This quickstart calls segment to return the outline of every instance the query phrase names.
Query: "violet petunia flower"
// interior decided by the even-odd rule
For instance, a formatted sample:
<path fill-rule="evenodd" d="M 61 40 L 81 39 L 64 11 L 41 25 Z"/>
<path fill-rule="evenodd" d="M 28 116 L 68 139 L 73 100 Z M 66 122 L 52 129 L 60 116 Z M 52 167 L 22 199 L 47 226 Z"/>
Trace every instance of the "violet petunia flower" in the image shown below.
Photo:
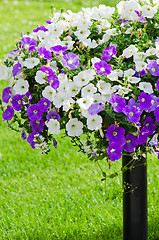
<path fill-rule="evenodd" d="M 42 47 L 38 49 L 38 52 L 42 58 L 49 60 L 53 59 L 52 58 L 51 52 L 46 49 L 47 48 Z"/>
<path fill-rule="evenodd" d="M 140 71 L 140 76 L 143 77 L 141 76 L 147 75 L 147 73 L 145 69 L 144 69 Z"/>
<path fill-rule="evenodd" d="M 122 112 L 123 108 L 126 106 L 126 102 L 124 98 L 122 98 L 118 95 L 112 95 L 112 96 L 109 101 L 110 104 L 114 106 L 113 107 L 114 111 L 120 113 L 118 112 Z"/>
<path fill-rule="evenodd" d="M 97 73 L 97 74 L 102 75 L 109 75 L 110 74 L 112 70 L 112 66 L 108 64 L 104 61 L 99 61 L 101 62 L 96 62 L 94 65 L 95 69 L 96 67 Z"/>
<path fill-rule="evenodd" d="M 126 142 L 124 146 L 123 145 L 123 150 L 126 152 L 130 152 L 128 153 L 134 152 L 135 148 L 138 144 L 138 139 L 133 134 L 129 133 L 128 133 L 126 137 Z"/>
<path fill-rule="evenodd" d="M 143 127 L 140 131 L 139 135 L 138 136 L 138 143 L 141 145 L 147 142 L 149 134 L 149 130 L 147 130 L 147 129 Z"/>
<path fill-rule="evenodd" d="M 125 129 L 119 126 L 117 127 L 115 127 L 115 124 L 112 124 L 112 125 L 108 127 L 106 134 L 105 134 L 108 139 L 112 142 L 120 143 L 124 142 L 125 138 L 124 139 Z"/>
<path fill-rule="evenodd" d="M 27 138 L 27 137 L 26 133 L 24 129 L 22 129 L 21 132 L 21 136 L 22 140 L 28 139 Z"/>
<path fill-rule="evenodd" d="M 74 54 L 71 52 L 70 52 L 66 54 L 61 58 L 61 60 L 64 66 L 65 67 L 69 69 L 73 69 L 72 70 L 79 68 L 77 67 L 80 67 L 80 60 L 79 56 Z"/>
<path fill-rule="evenodd" d="M 88 110 L 88 113 L 93 116 L 94 115 L 100 112 L 105 108 L 102 103 L 95 103 L 91 105 Z"/>
<path fill-rule="evenodd" d="M 48 20 L 46 20 L 46 23 L 49 24 L 54 23 L 52 21 Z"/>
<path fill-rule="evenodd" d="M 148 144 L 152 146 L 158 146 L 159 145 L 158 138 L 158 134 L 159 133 L 155 134 L 149 142 Z"/>
<path fill-rule="evenodd" d="M 112 57 L 112 56 L 117 54 L 116 48 L 114 46 L 110 46 L 112 47 L 105 48 L 101 57 L 102 60 L 109 61 Z"/>
<path fill-rule="evenodd" d="M 124 107 L 122 111 L 127 117 L 127 120 L 131 122 L 136 122 L 140 121 L 140 116 L 141 114 L 139 110 L 138 112 L 138 109 L 134 107 L 128 105 Z"/>
<path fill-rule="evenodd" d="M 33 132 L 31 133 L 30 133 L 27 139 L 27 142 L 30 143 L 31 147 L 34 149 L 35 148 L 35 144 L 37 144 L 39 138 L 40 141 L 40 137 L 43 137 L 37 132 Z M 36 140 L 37 137 L 37 142 Z"/>
<path fill-rule="evenodd" d="M 60 116 L 56 111 L 51 111 L 53 110 L 49 111 L 49 112 L 46 117 L 48 123 L 50 120 L 51 119 L 57 119 L 59 122 Z"/>
<path fill-rule="evenodd" d="M 33 32 L 44 31 L 45 32 L 49 30 L 43 25 L 39 27 L 37 27 L 37 28 L 33 30 Z"/>
<path fill-rule="evenodd" d="M 110 145 L 107 150 L 107 152 L 111 161 L 113 161 L 117 160 L 121 158 L 122 149 L 122 145 L 121 147 L 118 143 L 111 142 L 113 143 L 110 143 Z"/>
<path fill-rule="evenodd" d="M 147 66 L 147 69 L 150 71 L 151 75 L 155 76 L 159 76 L 159 66 L 155 60 L 150 60 Z"/>
<path fill-rule="evenodd" d="M 59 82 L 58 78 L 51 68 L 43 66 L 41 66 L 40 70 L 45 73 L 47 74 L 47 81 L 50 83 L 51 87 L 55 89 L 56 90 L 59 86 Z"/>
<path fill-rule="evenodd" d="M 148 94 L 144 92 L 141 92 L 139 96 L 138 97 L 138 98 L 140 102 L 140 106 L 142 109 L 146 109 L 151 107 L 151 96 Z"/>
<path fill-rule="evenodd" d="M 38 105 L 36 104 L 32 104 L 31 106 L 27 108 L 27 112 L 29 119 L 33 121 L 37 121 L 41 120 L 43 113 L 40 109 Z"/>
<path fill-rule="evenodd" d="M 129 98 L 128 105 L 129 106 L 136 108 L 137 111 L 140 112 L 140 116 L 142 114 L 143 110 L 140 106 L 140 103 L 136 103 L 135 100 L 135 99 L 131 98 L 130 100 Z"/>
<path fill-rule="evenodd" d="M 145 122 L 143 123 L 143 127 L 149 131 L 149 135 L 151 135 L 155 133 L 155 129 L 157 128 L 157 124 L 154 123 L 154 119 L 150 116 L 149 116 L 145 118 Z"/>
<path fill-rule="evenodd" d="M 13 96 L 11 103 L 13 107 L 16 111 L 20 111 L 22 106 L 23 100 L 24 95 L 16 94 L 17 95 Z"/>
<path fill-rule="evenodd" d="M 42 132 L 43 130 L 43 126 L 44 128 L 45 123 L 43 119 L 39 120 L 41 121 L 32 121 L 31 119 L 29 123 L 32 128 L 33 132 Z"/>
<path fill-rule="evenodd" d="M 20 63 L 19 62 L 17 63 L 13 66 L 12 74 L 15 76 L 19 74 L 22 70 L 22 67 Z"/>
<path fill-rule="evenodd" d="M 54 138 L 53 141 L 53 145 L 55 148 L 56 150 L 57 146 L 57 142 Z"/>
<path fill-rule="evenodd" d="M 151 112 L 155 110 L 159 104 L 159 98 L 152 94 L 151 97 L 151 106 L 150 107 L 146 109 L 145 107 L 145 110 L 147 112 Z"/>
<path fill-rule="evenodd" d="M 2 113 L 3 121 L 7 121 L 12 119 L 14 115 L 14 111 L 13 107 L 9 105 L 8 107 L 7 105 L 7 109 Z"/>
<path fill-rule="evenodd" d="M 157 90 L 159 90 L 159 78 L 158 78 L 156 86 Z"/>
<path fill-rule="evenodd" d="M 45 98 L 41 98 L 37 104 L 41 111 L 43 112 L 47 112 L 47 111 L 50 106 L 50 101 L 49 100 Z"/>
<path fill-rule="evenodd" d="M 159 122 L 159 106 L 154 110 L 154 114 L 156 118 L 156 121 Z"/>
<path fill-rule="evenodd" d="M 35 47 L 37 43 L 34 39 L 32 39 L 29 37 L 23 37 L 21 40 L 22 43 L 24 48 L 26 48 L 30 51 L 35 51 Z"/>
<path fill-rule="evenodd" d="M 51 47 L 50 50 L 54 52 L 56 56 L 60 56 L 59 55 L 63 57 L 66 53 L 65 51 L 66 51 L 68 47 L 66 46 L 56 45 L 58 46 Z"/>
<path fill-rule="evenodd" d="M 147 22 L 145 18 L 138 13 L 140 12 L 135 10 L 134 12 L 136 13 L 139 18 L 139 21 L 143 23 L 146 23 Z"/>
<path fill-rule="evenodd" d="M 12 94 L 11 87 L 6 87 L 8 88 L 3 89 L 2 96 L 2 101 L 6 103 L 8 103 L 10 98 L 11 98 Z"/>

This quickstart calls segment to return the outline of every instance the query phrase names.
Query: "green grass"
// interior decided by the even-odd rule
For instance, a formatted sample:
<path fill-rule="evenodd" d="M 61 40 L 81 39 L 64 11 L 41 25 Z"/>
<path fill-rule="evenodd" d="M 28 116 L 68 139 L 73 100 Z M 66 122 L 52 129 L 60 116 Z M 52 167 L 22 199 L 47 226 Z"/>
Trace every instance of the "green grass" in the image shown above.
<path fill-rule="evenodd" d="M 67 138 L 62 139 L 58 136 L 58 149 L 54 149 L 47 155 L 40 155 L 38 151 L 32 149 L 26 141 L 21 140 L 20 135 L 13 132 L 7 128 L 5 123 L 2 122 L 1 113 L 0 114 L 0 216 L 0 239 L 17 240 L 50 240 L 55 239 L 66 240 L 87 240 L 91 239 L 96 240 L 122 240 L 122 186 L 121 175 L 113 179 L 108 179 L 106 183 L 101 181 L 102 176 L 99 168 L 97 164 L 89 161 L 86 156 L 78 152 L 77 148 L 72 147 L 70 140 Z M 43 24 L 46 19 L 49 19 L 50 13 L 50 5 L 54 5 L 54 7 L 71 9 L 75 11 L 79 10 L 81 6 L 88 6 L 99 5 L 96 3 L 108 3 L 108 1 L 59 1 L 7 1 L 0 1 L 0 59 L 10 50 L 13 50 L 15 42 L 19 40 L 21 31 L 25 32 L 30 31 L 39 24 Z M 159 182 L 159 169 L 158 160 L 149 155 L 148 160 L 148 202 L 149 224 L 149 240 L 159 240 L 159 192 L 158 188 Z M 121 160 L 112 164 L 111 172 L 121 167 Z M 104 160 L 101 164 L 103 170 L 109 172 L 108 165 Z M 8 85 L 7 81 L 0 81 L 0 90 Z M 118 1 L 111 1 L 112 5 Z"/>

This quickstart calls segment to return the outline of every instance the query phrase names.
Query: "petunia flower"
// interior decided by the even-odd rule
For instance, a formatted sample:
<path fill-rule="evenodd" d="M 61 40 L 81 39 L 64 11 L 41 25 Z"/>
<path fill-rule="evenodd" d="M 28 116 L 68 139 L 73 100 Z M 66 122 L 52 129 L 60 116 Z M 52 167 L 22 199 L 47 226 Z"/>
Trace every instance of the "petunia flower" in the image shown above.
<path fill-rule="evenodd" d="M 115 142 L 111 142 L 113 143 L 110 143 L 110 145 L 107 150 L 107 152 L 111 161 L 113 161 L 117 160 L 121 158 L 122 148 L 122 146 Z"/>
<path fill-rule="evenodd" d="M 101 62 L 96 62 L 94 65 L 95 69 L 96 67 L 97 73 L 97 74 L 102 75 L 109 75 L 110 74 L 112 70 L 112 66 L 108 64 L 104 61 L 99 61 Z"/>
<path fill-rule="evenodd" d="M 79 56 L 72 53 L 73 52 L 68 52 L 70 53 L 64 55 L 61 59 L 62 63 L 64 66 L 65 67 L 69 69 L 72 69 L 73 70 L 79 67 L 80 65 L 80 61 Z"/>
<path fill-rule="evenodd" d="M 126 137 L 126 142 L 124 146 L 123 145 L 123 150 L 126 152 L 131 152 L 129 153 L 134 152 L 135 148 L 138 144 L 138 140 L 137 137 L 130 133 L 128 133 Z"/>

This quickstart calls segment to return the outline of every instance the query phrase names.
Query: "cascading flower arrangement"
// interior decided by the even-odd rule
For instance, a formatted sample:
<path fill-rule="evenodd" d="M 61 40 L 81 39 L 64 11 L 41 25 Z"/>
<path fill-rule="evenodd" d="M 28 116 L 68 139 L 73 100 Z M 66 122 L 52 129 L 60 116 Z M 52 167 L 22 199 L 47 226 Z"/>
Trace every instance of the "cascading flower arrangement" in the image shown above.
<path fill-rule="evenodd" d="M 3 111 L 2 118 L 12 130 L 21 131 L 21 139 L 26 139 L 32 148 L 40 149 L 41 153 L 49 153 L 51 144 L 57 147 L 57 135 L 61 134 L 69 136 L 74 144 L 78 146 L 80 150 L 88 154 L 89 159 L 96 160 L 105 158 L 112 161 L 120 159 L 123 151 L 135 156 L 137 150 L 144 144 L 152 151 L 158 154 L 159 112 L 159 4 L 158 0 L 142 2 L 132 0 L 119 2 L 115 8 L 102 5 L 91 8 L 84 8 L 76 14 L 69 10 L 65 12 L 54 12 L 53 17 L 46 21 L 45 26 L 39 26 L 30 33 L 22 36 L 15 49 L 7 54 L 0 68 L 0 80 L 9 80 L 9 86 L 3 90 L 1 107 Z"/>

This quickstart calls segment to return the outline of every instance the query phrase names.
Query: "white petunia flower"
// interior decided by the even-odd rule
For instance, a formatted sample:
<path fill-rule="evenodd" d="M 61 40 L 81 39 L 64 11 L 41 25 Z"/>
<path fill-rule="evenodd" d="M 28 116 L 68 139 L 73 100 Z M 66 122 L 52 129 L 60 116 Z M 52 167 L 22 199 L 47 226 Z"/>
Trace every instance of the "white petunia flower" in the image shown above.
<path fill-rule="evenodd" d="M 125 71 L 124 72 L 124 79 L 126 77 L 130 77 L 135 74 L 135 71 L 133 69 L 129 69 Z"/>
<path fill-rule="evenodd" d="M 73 137 L 74 136 L 80 136 L 83 132 L 83 123 L 76 118 L 73 118 L 69 120 L 66 125 L 66 130 L 68 135 Z"/>
<path fill-rule="evenodd" d="M 135 84 L 139 82 L 140 82 L 141 79 L 139 78 L 130 76 L 129 78 L 128 76 L 128 81 L 133 84 Z"/>
<path fill-rule="evenodd" d="M 153 55 L 157 54 L 156 53 L 156 48 L 149 48 L 146 52 L 146 54 L 145 52 L 146 57 Z"/>
<path fill-rule="evenodd" d="M 68 112 L 70 108 L 71 110 L 73 108 L 73 104 L 76 102 L 71 98 L 64 100 L 63 105 L 63 111 Z"/>
<path fill-rule="evenodd" d="M 97 90 L 98 89 L 94 86 L 95 85 L 91 83 L 86 86 L 82 88 L 81 92 L 81 96 L 83 97 L 92 96 Z"/>
<path fill-rule="evenodd" d="M 13 85 L 13 90 L 15 94 L 25 95 L 29 90 L 29 84 L 27 80 L 22 79 L 18 79 L 14 86 Z"/>
<path fill-rule="evenodd" d="M 78 41 L 83 41 L 87 39 L 87 38 L 90 34 L 90 31 L 87 29 L 83 30 L 79 30 L 74 32 L 75 36 L 80 40 Z"/>
<path fill-rule="evenodd" d="M 80 107 L 81 108 L 86 109 L 86 110 L 90 107 L 93 102 L 93 97 L 87 96 L 89 97 L 80 98 L 76 101 Z"/>
<path fill-rule="evenodd" d="M 56 119 L 50 119 L 48 123 L 46 123 L 46 125 L 48 128 L 48 132 L 52 134 L 58 135 L 60 132 L 60 124 L 58 120 Z"/>
<path fill-rule="evenodd" d="M 40 84 L 43 84 L 47 81 L 45 80 L 46 74 L 45 73 L 41 71 L 37 71 L 36 74 L 35 78 L 36 82 Z"/>
<path fill-rule="evenodd" d="M 68 96 L 72 97 L 76 96 L 79 92 L 81 88 L 74 82 L 71 82 L 71 81 L 67 83 L 66 88 L 66 92 Z"/>
<path fill-rule="evenodd" d="M 153 6 L 147 5 L 143 5 L 142 10 L 142 16 L 149 18 L 153 18 L 155 14 L 157 11 L 157 6 L 151 7 Z"/>
<path fill-rule="evenodd" d="M 44 90 L 42 91 L 42 95 L 43 97 L 49 99 L 47 100 L 53 101 L 54 100 L 56 91 L 50 86 L 46 86 Z"/>
<path fill-rule="evenodd" d="M 99 80 L 97 84 L 97 85 L 99 92 L 106 95 L 111 93 L 111 84 L 109 83 L 104 82 L 106 81 L 100 80 Z"/>
<path fill-rule="evenodd" d="M 136 63 L 135 68 L 137 72 L 142 71 L 142 70 L 147 68 L 147 63 L 146 63 L 143 61 L 137 61 L 136 60 L 135 65 Z"/>
<path fill-rule="evenodd" d="M 103 35 L 102 39 L 97 42 L 100 44 L 102 44 L 107 42 L 107 40 L 108 42 L 111 36 L 112 35 L 107 33 Z"/>
<path fill-rule="evenodd" d="M 137 54 L 138 49 L 134 46 L 136 45 L 130 45 L 128 48 L 124 49 L 122 56 L 128 58 L 129 58 L 135 54 L 136 52 Z"/>
<path fill-rule="evenodd" d="M 89 38 L 82 41 L 82 42 L 84 46 L 91 48 L 96 48 L 98 45 L 94 39 L 92 40 Z"/>
<path fill-rule="evenodd" d="M 63 105 L 64 101 L 68 99 L 70 97 L 66 94 L 62 94 L 59 92 L 58 91 L 55 95 L 54 100 L 53 98 L 53 103 L 55 106 L 55 107 L 59 108 Z"/>
<path fill-rule="evenodd" d="M 96 74 L 95 70 L 93 69 L 87 69 L 89 70 L 82 71 L 77 75 L 73 77 L 73 79 L 76 85 L 80 87 L 87 85 L 89 82 L 89 81 L 93 80 Z"/>
<path fill-rule="evenodd" d="M 40 59 L 33 57 L 32 58 L 28 58 L 23 62 L 23 66 L 28 67 L 26 68 L 31 69 L 38 65 L 40 61 Z"/>
<path fill-rule="evenodd" d="M 139 61 L 144 61 L 145 57 L 145 53 L 143 52 L 138 52 L 133 55 L 134 62 Z"/>
<path fill-rule="evenodd" d="M 10 68 L 6 67 L 5 65 L 1 65 L 0 68 L 0 80 L 7 80 L 9 78 L 10 72 Z"/>
<path fill-rule="evenodd" d="M 147 82 L 140 82 L 139 85 L 139 89 L 144 91 L 145 93 L 152 94 L 153 93 L 153 89 L 151 83 Z"/>
<path fill-rule="evenodd" d="M 87 126 L 89 130 L 99 130 L 102 126 L 102 117 L 101 116 L 96 114 L 97 115 L 91 116 L 90 115 L 87 119 Z"/>

